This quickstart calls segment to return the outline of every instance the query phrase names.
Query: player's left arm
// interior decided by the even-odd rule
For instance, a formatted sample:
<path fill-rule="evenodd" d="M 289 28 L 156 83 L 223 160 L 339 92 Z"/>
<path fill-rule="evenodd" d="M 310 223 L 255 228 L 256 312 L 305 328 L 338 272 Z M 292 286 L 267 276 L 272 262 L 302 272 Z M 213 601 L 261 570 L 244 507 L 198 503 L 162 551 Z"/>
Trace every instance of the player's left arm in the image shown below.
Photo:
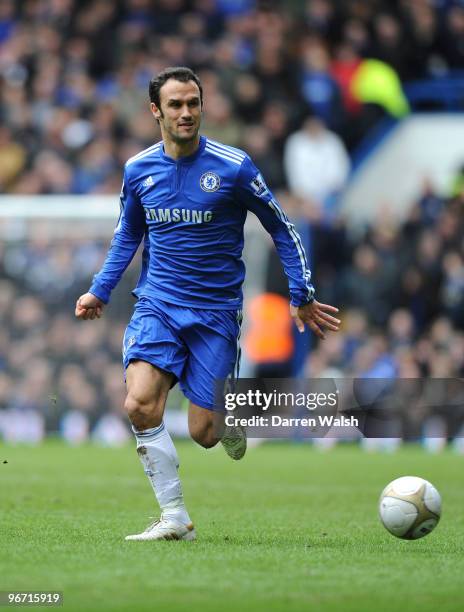
<path fill-rule="evenodd" d="M 323 328 L 338 332 L 340 321 L 332 315 L 339 311 L 336 307 L 318 302 L 315 298 L 315 291 L 311 281 L 311 273 L 308 266 L 305 252 L 299 235 L 294 227 L 267 186 L 261 174 L 247 155 L 240 168 L 236 183 L 236 195 L 238 200 L 258 217 L 262 224 L 272 237 L 282 263 L 289 282 L 290 296 L 290 312 L 300 333 L 304 331 L 305 324 L 321 338 L 325 338 Z"/>

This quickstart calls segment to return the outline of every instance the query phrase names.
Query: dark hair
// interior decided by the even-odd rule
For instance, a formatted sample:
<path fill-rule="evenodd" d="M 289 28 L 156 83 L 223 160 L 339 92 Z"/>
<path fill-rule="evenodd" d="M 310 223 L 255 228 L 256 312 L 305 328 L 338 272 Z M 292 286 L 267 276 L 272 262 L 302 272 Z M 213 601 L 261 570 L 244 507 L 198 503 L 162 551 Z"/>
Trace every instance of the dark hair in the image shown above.
<path fill-rule="evenodd" d="M 194 81 L 198 87 L 200 92 L 200 103 L 203 104 L 203 92 L 199 77 L 188 67 L 168 67 L 162 71 L 155 77 L 152 78 L 149 85 L 149 93 L 150 101 L 160 108 L 160 89 L 170 78 L 182 82 Z"/>

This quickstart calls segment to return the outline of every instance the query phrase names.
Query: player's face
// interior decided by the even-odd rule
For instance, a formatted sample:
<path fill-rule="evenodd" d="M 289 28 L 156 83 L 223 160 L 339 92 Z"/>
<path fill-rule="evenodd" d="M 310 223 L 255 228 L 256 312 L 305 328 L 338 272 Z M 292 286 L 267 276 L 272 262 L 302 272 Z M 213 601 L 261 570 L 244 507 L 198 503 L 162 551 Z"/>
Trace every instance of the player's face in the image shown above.
<path fill-rule="evenodd" d="M 181 144 L 189 142 L 197 138 L 201 119 L 201 109 L 200 92 L 198 87 L 194 81 L 189 81 L 185 83 L 170 78 L 160 89 L 160 109 L 153 103 L 151 103 L 151 109 L 154 116 L 159 121 L 164 139 L 168 138 L 174 142 Z"/>

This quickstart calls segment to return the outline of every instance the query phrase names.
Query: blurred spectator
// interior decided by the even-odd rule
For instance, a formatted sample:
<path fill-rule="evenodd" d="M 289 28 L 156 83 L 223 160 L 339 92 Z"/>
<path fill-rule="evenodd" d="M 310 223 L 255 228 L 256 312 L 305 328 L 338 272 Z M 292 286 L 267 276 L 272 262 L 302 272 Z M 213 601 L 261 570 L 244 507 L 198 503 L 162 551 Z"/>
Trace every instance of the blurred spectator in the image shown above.
<path fill-rule="evenodd" d="M 301 56 L 302 60 L 301 77 L 301 93 L 310 111 L 330 128 L 339 128 L 343 120 L 342 114 L 343 110 L 341 94 L 337 83 L 333 78 L 330 72 L 330 56 L 327 48 L 320 40 L 312 37 L 305 39 L 302 43 Z"/>
<path fill-rule="evenodd" d="M 272 150 L 282 157 L 284 151 L 285 143 L 288 135 L 290 120 L 289 122 L 288 110 L 281 104 L 277 102 L 269 102 L 264 107 L 262 117 L 262 125 L 267 131 L 271 141 Z"/>
<path fill-rule="evenodd" d="M 264 98 L 264 94 L 260 81 L 252 75 L 248 74 L 244 74 L 237 77 L 235 95 L 235 112 L 245 123 L 259 123 Z"/>
<path fill-rule="evenodd" d="M 344 276 L 339 280 L 342 284 L 341 295 L 343 295 L 344 304 L 349 307 L 363 308 L 367 315 L 370 323 L 374 325 L 383 326 L 386 322 L 391 308 L 389 304 L 390 297 L 393 293 L 395 281 L 389 270 L 384 269 L 380 257 L 372 246 L 366 244 L 362 244 L 356 247 L 353 256 L 353 268 L 348 268 Z"/>
<path fill-rule="evenodd" d="M 407 58 L 408 77 L 412 79 L 423 78 L 435 73 L 441 72 L 440 61 L 438 57 L 439 21 L 438 16 L 431 3 L 425 2 L 405 2 L 405 24 L 407 28 L 407 34 L 413 44 L 408 45 Z"/>
<path fill-rule="evenodd" d="M 434 189 L 432 184 L 428 177 L 425 176 L 423 184 L 423 192 L 418 202 L 419 211 L 422 225 L 431 226 L 435 225 L 444 209 L 444 201 L 442 197 L 438 196 Z"/>
<path fill-rule="evenodd" d="M 342 96 L 342 100 L 345 112 L 352 116 L 358 114 L 362 108 L 362 104 L 354 95 L 351 86 L 352 80 L 362 61 L 361 57 L 354 45 L 346 41 L 336 47 L 333 60 L 331 66 L 331 72 L 338 84 Z"/>
<path fill-rule="evenodd" d="M 242 126 L 239 120 L 233 118 L 231 105 L 229 101 L 223 94 L 218 93 L 214 96 L 211 96 L 205 103 L 205 112 L 202 130 L 205 135 L 212 139 L 222 142 L 226 142 L 231 145 L 236 146 L 240 143 Z"/>
<path fill-rule="evenodd" d="M 273 150 L 269 133 L 264 127 L 258 126 L 251 126 L 245 132 L 242 141 L 243 146 L 261 172 L 264 177 L 266 177 L 266 182 L 272 190 L 276 190 L 285 186 L 286 182 L 279 156 L 277 152 Z"/>
<path fill-rule="evenodd" d="M 415 337 L 415 322 L 410 312 L 405 309 L 397 309 L 391 313 L 388 322 L 388 329 L 390 340 L 390 344 L 394 350 L 401 348 L 401 349 L 410 347 L 413 345 Z"/>
<path fill-rule="evenodd" d="M 373 20 L 373 25 L 374 29 L 370 56 L 378 59 L 392 67 L 397 72 L 402 76 L 410 76 L 406 73 L 407 65 L 407 47 L 404 43 L 404 37 L 402 25 L 394 15 L 388 12 L 381 12 L 376 14 Z"/>
<path fill-rule="evenodd" d="M 462 69 L 464 65 L 464 47 L 463 43 L 464 35 L 464 7 L 458 4 L 452 3 L 446 15 L 444 26 L 441 31 L 439 47 L 449 68 Z"/>
<path fill-rule="evenodd" d="M 464 327 L 464 263 L 462 254 L 455 251 L 450 251 L 443 257 L 443 267 L 444 277 L 442 286 L 441 301 L 444 307 L 444 311 L 449 317 L 453 324 L 462 328 Z"/>
<path fill-rule="evenodd" d="M 348 176 L 350 164 L 348 155 L 340 138 L 335 134 L 327 129 L 322 121 L 315 117 L 306 118 L 301 130 L 289 136 L 285 148 L 284 162 L 286 174 L 289 186 L 293 193 L 307 202 L 309 207 L 314 207 L 321 211 L 322 218 L 331 214 L 330 207 L 332 200 L 342 188 Z"/>

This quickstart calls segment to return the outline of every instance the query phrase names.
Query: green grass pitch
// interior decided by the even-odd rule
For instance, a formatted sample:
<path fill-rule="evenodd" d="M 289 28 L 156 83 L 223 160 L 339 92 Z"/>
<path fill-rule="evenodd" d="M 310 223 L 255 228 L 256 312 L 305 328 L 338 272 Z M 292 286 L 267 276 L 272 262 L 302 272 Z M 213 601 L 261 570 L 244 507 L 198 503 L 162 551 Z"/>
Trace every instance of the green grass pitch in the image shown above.
<path fill-rule="evenodd" d="M 86 446 L 72 449 L 54 441 L 35 448 L 0 446 L 0 590 L 59 590 L 64 592 L 64 610 L 148 610 L 241 611 L 254 610 L 381 611 L 464 610 L 464 458 L 448 452 L 431 456 L 416 447 L 404 448 L 394 454 L 368 454 L 353 446 L 340 446 L 329 452 L 318 451 L 308 445 L 266 444 L 251 450 L 242 462 L 232 462 L 220 448 L 206 451 L 188 442 L 178 443 L 185 497 L 198 532 L 197 542 L 124 542 L 124 535 L 144 529 L 148 516 L 157 514 L 151 490 L 132 445 L 118 450 Z M 389 535 L 378 522 L 377 500 L 383 486 L 400 475 L 417 475 L 431 480 L 442 494 L 444 507 L 442 519 L 435 532 L 420 541 L 406 542 Z"/>

